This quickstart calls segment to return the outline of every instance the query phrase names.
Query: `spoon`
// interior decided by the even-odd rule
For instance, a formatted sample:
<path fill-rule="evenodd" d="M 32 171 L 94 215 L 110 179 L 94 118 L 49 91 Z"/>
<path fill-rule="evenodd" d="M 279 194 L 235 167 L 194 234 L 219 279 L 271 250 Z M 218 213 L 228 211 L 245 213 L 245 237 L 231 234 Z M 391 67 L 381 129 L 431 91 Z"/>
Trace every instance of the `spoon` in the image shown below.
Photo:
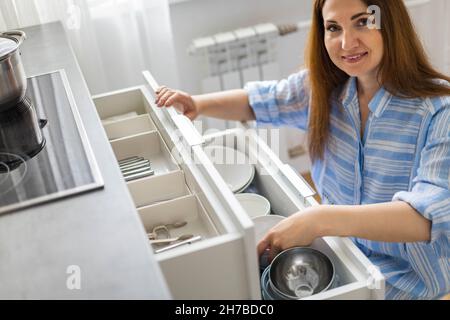
<path fill-rule="evenodd" d="M 188 224 L 187 223 L 186 221 L 178 221 L 176 222 L 175 222 L 171 224 L 166 224 L 165 226 L 168 228 L 180 228 Z"/>
<path fill-rule="evenodd" d="M 202 239 L 202 236 L 196 236 L 187 240 L 177 242 L 173 244 L 171 244 L 155 251 L 156 254 L 178 247 L 186 244 L 190 244 L 194 242 L 198 241 Z"/>
<path fill-rule="evenodd" d="M 169 238 L 170 238 L 170 234 L 169 229 L 175 228 L 179 228 L 183 227 L 188 224 L 187 223 L 186 221 L 176 221 L 176 222 L 163 225 L 159 225 L 153 228 L 153 232 L 147 233 L 149 239 L 152 240 L 158 240 L 158 235 L 157 230 L 162 230 L 167 236 L 168 237 L 162 239 L 165 240 Z"/>
<path fill-rule="evenodd" d="M 194 237 L 195 236 L 190 234 L 186 234 L 178 237 L 165 239 L 151 240 L 150 241 L 151 244 L 162 244 L 171 243 L 177 241 L 184 241 L 190 239 Z"/>

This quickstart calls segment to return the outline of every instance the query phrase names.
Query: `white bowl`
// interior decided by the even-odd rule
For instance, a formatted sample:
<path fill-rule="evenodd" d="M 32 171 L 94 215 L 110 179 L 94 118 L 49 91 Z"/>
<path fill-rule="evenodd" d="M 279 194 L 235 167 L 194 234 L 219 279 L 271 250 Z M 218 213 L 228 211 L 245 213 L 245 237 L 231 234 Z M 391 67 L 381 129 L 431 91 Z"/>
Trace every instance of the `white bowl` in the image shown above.
<path fill-rule="evenodd" d="M 266 198 L 254 193 L 243 193 L 235 195 L 236 197 L 250 218 L 254 218 L 260 216 L 265 216 L 270 214 L 270 208 L 271 210 L 270 202 Z"/>
<path fill-rule="evenodd" d="M 255 227 L 255 238 L 257 244 L 260 240 L 262 240 L 269 230 L 280 222 L 285 219 L 285 217 L 276 215 L 268 215 L 264 216 L 259 216 L 251 219 L 254 223 Z"/>
<path fill-rule="evenodd" d="M 233 193 L 236 193 L 244 191 L 245 187 L 251 183 L 255 174 L 255 170 L 254 166 L 250 164 L 248 157 L 243 153 L 231 148 L 220 146 L 209 146 L 204 148 L 204 151 L 213 163 L 215 167 L 230 188 Z"/>

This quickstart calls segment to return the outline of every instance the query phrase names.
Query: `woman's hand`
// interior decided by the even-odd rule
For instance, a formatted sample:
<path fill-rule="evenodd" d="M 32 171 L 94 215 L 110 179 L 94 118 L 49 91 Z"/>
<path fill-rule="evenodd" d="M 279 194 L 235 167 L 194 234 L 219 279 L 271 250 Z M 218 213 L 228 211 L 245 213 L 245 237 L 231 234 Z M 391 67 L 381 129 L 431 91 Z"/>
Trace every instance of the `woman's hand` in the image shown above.
<path fill-rule="evenodd" d="M 420 214 L 408 204 L 400 201 L 366 205 L 345 205 L 337 206 L 323 205 L 310 207 L 303 211 L 286 218 L 268 232 L 258 245 L 258 251 L 259 257 L 266 249 L 270 251 L 270 259 L 272 259 L 280 252 L 295 246 L 309 246 L 316 238 L 325 236 L 348 237 L 353 237 L 382 242 L 410 243 L 415 242 L 426 242 L 431 241 L 432 222 Z"/>
<path fill-rule="evenodd" d="M 280 252 L 293 247 L 302 246 L 308 246 L 317 238 L 321 236 L 320 231 L 320 226 L 322 225 L 320 211 L 320 205 L 315 207 L 311 207 L 301 212 L 295 214 L 285 219 L 270 230 L 262 240 L 258 243 L 258 254 L 260 257 L 265 250 L 270 250 L 269 260 L 270 261 Z"/>
<path fill-rule="evenodd" d="M 164 85 L 156 90 L 156 98 L 155 102 L 158 107 L 169 107 L 173 106 L 191 120 L 194 120 L 199 114 L 199 109 L 194 100 L 190 95 L 184 92 L 178 90 L 174 90 L 169 88 Z"/>

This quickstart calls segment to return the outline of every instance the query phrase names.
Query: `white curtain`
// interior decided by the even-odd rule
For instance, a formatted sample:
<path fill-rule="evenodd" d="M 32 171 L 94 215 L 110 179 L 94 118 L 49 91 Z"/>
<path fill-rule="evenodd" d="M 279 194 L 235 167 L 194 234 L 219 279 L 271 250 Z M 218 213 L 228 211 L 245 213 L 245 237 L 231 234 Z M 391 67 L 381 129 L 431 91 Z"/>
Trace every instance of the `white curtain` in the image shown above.
<path fill-rule="evenodd" d="M 161 84 L 167 84 L 174 87 L 178 87 L 178 81 L 170 19 L 168 0 L 0 0 L 0 30 L 7 30 L 60 20 L 65 28 L 91 92 L 95 94 L 141 84 L 143 83 L 142 70 L 150 70 Z"/>

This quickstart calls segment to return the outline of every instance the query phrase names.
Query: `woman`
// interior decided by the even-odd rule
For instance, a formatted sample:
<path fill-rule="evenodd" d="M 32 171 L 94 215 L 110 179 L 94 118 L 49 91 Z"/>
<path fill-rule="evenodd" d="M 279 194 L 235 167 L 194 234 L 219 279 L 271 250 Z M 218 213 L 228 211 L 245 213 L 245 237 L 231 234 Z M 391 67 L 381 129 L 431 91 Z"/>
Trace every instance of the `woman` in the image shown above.
<path fill-rule="evenodd" d="M 182 109 L 185 115 L 193 119 L 199 114 L 231 120 L 256 120 L 261 124 L 293 126 L 308 131 L 310 155 L 313 161 L 313 179 L 325 205 L 309 208 L 286 219 L 272 229 L 258 245 L 258 254 L 270 249 L 272 257 L 281 251 L 294 246 L 308 246 L 316 237 L 331 236 L 352 237 L 355 243 L 386 276 L 386 299 L 431 299 L 438 298 L 450 292 L 450 172 L 450 78 L 434 70 L 428 62 L 414 29 L 403 0 L 315 0 L 312 25 L 307 52 L 307 68 L 281 81 L 248 83 L 245 89 L 190 97 L 185 93 L 164 87 L 159 90 L 156 103 L 160 106 L 174 106 Z M 376 5 L 381 14 L 380 28 L 375 28 L 367 10 L 369 5 Z"/>

